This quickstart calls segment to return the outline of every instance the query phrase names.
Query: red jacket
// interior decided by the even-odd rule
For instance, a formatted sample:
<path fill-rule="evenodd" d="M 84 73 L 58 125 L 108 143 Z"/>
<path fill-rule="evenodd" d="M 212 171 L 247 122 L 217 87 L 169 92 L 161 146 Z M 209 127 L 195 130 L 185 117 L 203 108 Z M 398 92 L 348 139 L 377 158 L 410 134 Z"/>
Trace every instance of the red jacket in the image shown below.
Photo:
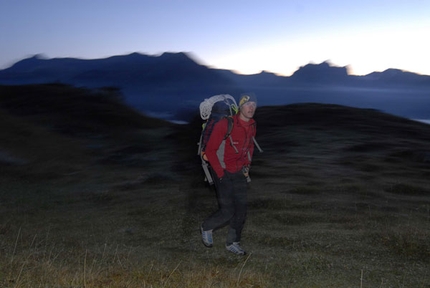
<path fill-rule="evenodd" d="M 229 137 L 223 141 L 228 129 L 228 119 L 223 119 L 216 123 L 214 127 L 206 147 L 205 152 L 209 162 L 219 178 L 223 177 L 225 169 L 232 174 L 242 170 L 243 166 L 250 166 L 254 149 L 254 144 L 253 140 L 256 134 L 256 122 L 251 118 L 247 123 L 239 118 L 239 114 L 236 114 L 233 118 L 233 128 Z"/>

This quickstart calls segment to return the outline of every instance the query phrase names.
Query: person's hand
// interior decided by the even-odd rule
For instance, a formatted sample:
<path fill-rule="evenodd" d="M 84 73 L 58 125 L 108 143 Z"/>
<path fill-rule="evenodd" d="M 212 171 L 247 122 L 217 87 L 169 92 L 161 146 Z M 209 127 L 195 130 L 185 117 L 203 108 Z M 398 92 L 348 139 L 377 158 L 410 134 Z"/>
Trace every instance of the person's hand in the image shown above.
<path fill-rule="evenodd" d="M 250 166 L 244 166 L 242 169 L 242 171 L 245 177 L 248 177 L 249 175 Z"/>
<path fill-rule="evenodd" d="M 223 172 L 221 176 L 217 175 L 220 181 L 222 181 L 223 178 L 225 174 L 223 170 Z"/>
<path fill-rule="evenodd" d="M 243 174 L 246 179 L 248 183 L 251 182 L 251 178 L 249 177 L 249 173 L 250 167 L 248 166 L 244 166 L 242 170 Z"/>

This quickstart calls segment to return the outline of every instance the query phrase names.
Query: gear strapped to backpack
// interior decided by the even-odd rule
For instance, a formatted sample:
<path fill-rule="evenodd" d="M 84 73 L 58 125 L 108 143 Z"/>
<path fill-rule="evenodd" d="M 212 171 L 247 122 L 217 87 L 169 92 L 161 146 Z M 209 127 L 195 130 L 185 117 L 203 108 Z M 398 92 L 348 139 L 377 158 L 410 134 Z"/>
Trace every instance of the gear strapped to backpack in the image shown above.
<path fill-rule="evenodd" d="M 198 155 L 201 157 L 202 165 L 206 178 L 205 180 L 211 185 L 213 184 L 212 176 L 209 170 L 209 164 L 205 152 L 206 145 L 216 123 L 225 118 L 228 120 L 228 127 L 226 135 L 224 136 L 224 140 L 231 136 L 231 132 L 233 128 L 233 120 L 232 116 L 238 113 L 238 107 L 234 98 L 228 94 L 219 94 L 221 95 L 216 95 L 204 100 L 200 105 L 200 115 L 203 120 L 205 120 L 198 145 Z M 253 140 L 259 150 L 263 152 L 254 138 Z M 237 149 L 233 146 L 237 153 L 238 153 Z"/>
<path fill-rule="evenodd" d="M 206 121 L 203 124 L 200 139 L 198 145 L 198 155 L 201 157 L 202 165 L 207 181 L 211 186 L 213 184 L 213 180 L 211 174 L 209 170 L 209 164 L 206 157 L 205 152 L 206 145 L 209 139 L 215 125 L 217 123 L 222 119 L 227 118 L 228 120 L 228 130 L 224 138 L 225 140 L 229 137 L 231 132 L 233 128 L 233 121 L 232 116 L 237 113 L 238 109 L 235 99 L 231 95 L 225 94 L 219 94 L 221 95 L 216 95 L 204 100 L 200 105 L 200 114 L 201 118 Z"/>

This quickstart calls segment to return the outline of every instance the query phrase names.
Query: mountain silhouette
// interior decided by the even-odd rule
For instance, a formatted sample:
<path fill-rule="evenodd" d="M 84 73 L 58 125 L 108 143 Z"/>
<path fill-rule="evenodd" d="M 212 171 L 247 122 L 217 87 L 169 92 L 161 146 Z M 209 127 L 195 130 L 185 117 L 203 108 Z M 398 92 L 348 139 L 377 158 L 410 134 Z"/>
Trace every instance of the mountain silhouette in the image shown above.
<path fill-rule="evenodd" d="M 115 56 L 103 59 L 86 60 L 71 58 L 64 58 L 44 59 L 39 54 L 32 57 L 18 62 L 9 68 L 0 71 L 0 81 L 4 84 L 27 84 L 53 82 L 63 82 L 76 85 L 87 85 L 91 87 L 100 87 L 100 85 L 114 86 L 119 85 L 123 86 L 130 85 L 145 85 L 150 86 L 162 84 L 176 84 L 176 82 L 191 81 L 198 81 L 203 85 L 216 85 L 220 81 L 226 81 L 206 67 L 198 64 L 192 60 L 184 53 L 164 53 L 158 57 L 145 55 L 137 53 L 133 53 L 125 56 Z"/>
<path fill-rule="evenodd" d="M 289 78 L 293 81 L 304 83 L 331 83 L 331 84 L 348 82 L 348 75 L 346 67 L 335 67 L 331 66 L 328 62 L 324 62 L 320 64 L 308 64 L 300 68 Z"/>
<path fill-rule="evenodd" d="M 430 107 L 430 76 L 417 74 L 396 69 L 388 69 L 382 72 L 375 72 L 362 76 L 349 75 L 347 67 L 335 67 L 327 61 L 317 64 L 308 64 L 301 67 L 289 77 L 276 75 L 267 71 L 252 75 L 241 75 L 228 70 L 209 68 L 196 62 L 189 53 L 166 53 L 156 56 L 134 53 L 100 59 L 53 58 L 49 59 L 40 54 L 19 61 L 7 69 L 0 70 L 0 84 L 7 85 L 58 83 L 90 88 L 115 87 L 121 91 L 127 104 L 144 113 L 158 115 L 162 118 L 180 118 L 184 120 L 191 111 L 197 110 L 200 102 L 204 99 L 216 94 L 228 93 L 236 97 L 245 92 L 253 92 L 259 97 L 259 105 L 281 105 L 294 103 L 313 102 L 345 105 L 361 108 L 371 108 L 409 118 L 428 118 L 428 110 L 424 107 Z"/>

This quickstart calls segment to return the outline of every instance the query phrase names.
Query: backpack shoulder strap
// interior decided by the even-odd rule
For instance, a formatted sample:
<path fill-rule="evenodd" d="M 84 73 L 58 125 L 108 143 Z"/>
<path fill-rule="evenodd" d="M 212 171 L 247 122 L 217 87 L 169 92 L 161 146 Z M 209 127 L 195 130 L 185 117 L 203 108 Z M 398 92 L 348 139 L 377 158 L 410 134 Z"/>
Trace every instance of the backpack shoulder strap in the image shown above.
<path fill-rule="evenodd" d="M 230 141 L 230 144 L 233 148 L 234 149 L 236 154 L 239 153 L 239 152 L 235 145 L 234 144 L 233 140 L 231 136 L 231 133 L 233 129 L 234 125 L 234 120 L 232 116 L 227 116 L 228 126 L 226 136 L 225 134 L 224 139 L 225 141 L 228 137 Z"/>
<path fill-rule="evenodd" d="M 230 116 L 226 116 L 228 117 L 224 117 L 227 119 L 228 123 L 227 132 L 225 136 L 224 135 L 224 140 L 228 138 L 229 137 L 230 137 L 234 124 L 234 121 L 232 117 Z"/>

